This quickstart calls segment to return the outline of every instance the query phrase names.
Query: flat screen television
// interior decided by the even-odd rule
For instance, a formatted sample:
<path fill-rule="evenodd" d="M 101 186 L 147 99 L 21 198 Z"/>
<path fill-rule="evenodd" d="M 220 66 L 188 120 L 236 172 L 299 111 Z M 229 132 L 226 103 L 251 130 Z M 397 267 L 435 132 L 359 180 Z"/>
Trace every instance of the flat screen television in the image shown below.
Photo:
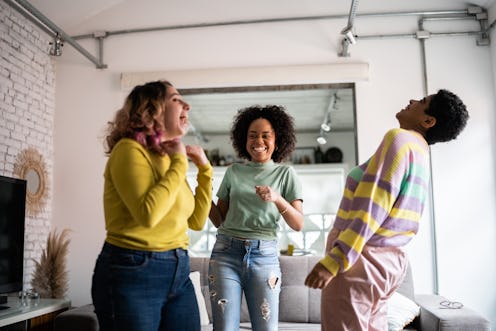
<path fill-rule="evenodd" d="M 24 247 L 25 221 L 26 199 L 26 189 L 27 181 L 20 179 L 12 178 L 4 176 L 0 176 L 0 303 L 5 303 L 6 294 L 21 291 L 23 287 Z"/>

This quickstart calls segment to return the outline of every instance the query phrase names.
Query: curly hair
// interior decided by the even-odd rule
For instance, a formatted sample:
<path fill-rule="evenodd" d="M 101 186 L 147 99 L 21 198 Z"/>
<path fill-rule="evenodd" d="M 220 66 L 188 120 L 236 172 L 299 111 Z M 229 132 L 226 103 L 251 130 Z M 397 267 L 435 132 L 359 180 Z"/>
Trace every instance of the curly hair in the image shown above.
<path fill-rule="evenodd" d="M 251 160 L 251 157 L 246 148 L 248 129 L 252 122 L 261 118 L 268 120 L 275 132 L 275 149 L 272 158 L 274 162 L 280 162 L 288 159 L 295 148 L 296 142 L 296 136 L 294 126 L 294 119 L 285 110 L 284 106 L 272 105 L 261 106 L 259 105 L 253 105 L 239 110 L 234 120 L 230 133 L 232 144 L 239 157 L 244 159 Z"/>
<path fill-rule="evenodd" d="M 134 139 L 146 148 L 161 155 L 165 155 L 165 151 L 159 142 L 164 129 L 163 119 L 167 94 L 167 87 L 173 86 L 169 81 L 162 80 L 148 83 L 134 87 L 126 99 L 123 107 L 116 112 L 114 121 L 108 123 L 106 142 L 106 155 L 110 154 L 114 146 L 123 138 L 129 138 Z"/>
<path fill-rule="evenodd" d="M 445 89 L 441 89 L 435 94 L 433 96 L 428 107 L 425 112 L 426 114 L 436 118 L 436 124 L 425 132 L 425 136 L 426 140 L 429 145 L 435 144 L 437 142 L 445 142 L 455 139 L 465 127 L 469 117 L 466 107 L 459 97 L 453 93 Z"/>

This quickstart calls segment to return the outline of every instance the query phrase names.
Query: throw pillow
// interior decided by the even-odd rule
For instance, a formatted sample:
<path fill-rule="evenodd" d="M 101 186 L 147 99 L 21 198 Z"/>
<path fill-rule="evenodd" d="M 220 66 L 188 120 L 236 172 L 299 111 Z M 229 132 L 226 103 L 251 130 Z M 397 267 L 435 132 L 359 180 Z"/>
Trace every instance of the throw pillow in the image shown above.
<path fill-rule="evenodd" d="M 413 301 L 398 292 L 394 292 L 392 296 L 388 300 L 387 304 L 388 306 L 388 311 L 387 315 L 388 321 L 388 331 L 394 331 L 403 330 L 403 328 L 414 320 L 416 316 L 420 315 L 420 307 Z"/>
<path fill-rule="evenodd" d="M 200 272 L 196 271 L 192 272 L 191 272 L 189 276 L 193 284 L 197 301 L 200 315 L 200 323 L 202 326 L 207 325 L 210 323 L 206 306 L 205 300 L 202 294 L 200 278 Z"/>

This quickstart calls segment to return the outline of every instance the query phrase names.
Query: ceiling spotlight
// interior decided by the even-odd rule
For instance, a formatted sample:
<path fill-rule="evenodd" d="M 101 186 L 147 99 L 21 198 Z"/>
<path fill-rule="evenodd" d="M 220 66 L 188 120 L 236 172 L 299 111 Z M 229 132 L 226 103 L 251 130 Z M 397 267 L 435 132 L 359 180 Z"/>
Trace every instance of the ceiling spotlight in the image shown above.
<path fill-rule="evenodd" d="M 50 54 L 50 55 L 55 56 L 61 56 L 62 54 L 63 40 L 58 33 L 57 33 L 55 37 L 54 36 L 54 41 L 49 43 L 51 45 Z"/>
<path fill-rule="evenodd" d="M 320 133 L 316 140 L 317 140 L 317 143 L 321 145 L 325 145 L 327 142 L 327 141 L 326 137 L 325 137 L 327 133 L 323 130 L 321 128 Z"/>
<path fill-rule="evenodd" d="M 318 136 L 316 140 L 317 140 L 317 143 L 321 145 L 325 145 L 327 142 L 326 138 L 322 135 Z"/>
<path fill-rule="evenodd" d="M 327 122 L 322 123 L 321 126 L 322 131 L 326 132 L 326 133 L 331 131 L 331 125 L 330 121 L 325 121 Z"/>
<path fill-rule="evenodd" d="M 320 127 L 321 133 L 321 137 L 322 135 L 322 131 L 328 134 L 331 130 L 331 112 L 335 109 L 337 109 L 336 104 L 337 96 L 335 92 L 335 94 L 331 96 L 327 109 L 324 115 L 323 121 Z"/>

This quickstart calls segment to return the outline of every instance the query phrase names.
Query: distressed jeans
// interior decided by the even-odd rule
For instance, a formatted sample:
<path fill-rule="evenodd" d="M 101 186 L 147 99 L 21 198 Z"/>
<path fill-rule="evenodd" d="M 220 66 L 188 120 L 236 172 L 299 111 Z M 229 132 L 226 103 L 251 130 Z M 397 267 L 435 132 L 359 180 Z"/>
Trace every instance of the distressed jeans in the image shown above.
<path fill-rule="evenodd" d="M 177 249 L 161 252 L 133 250 L 122 248 L 106 243 L 103 248 L 97 260 L 93 276 L 92 291 L 92 297 L 101 331 L 200 331 L 199 311 L 193 286 L 189 277 L 190 270 L 188 252 L 182 249 Z"/>
<path fill-rule="evenodd" d="M 281 287 L 281 274 L 276 240 L 254 240 L 233 238 L 219 233 L 212 251 L 209 267 L 209 279 L 210 297 L 212 309 L 214 331 L 235 331 L 239 329 L 242 297 L 244 291 L 253 331 L 277 331 L 278 325 L 279 301 L 279 295 Z"/>

